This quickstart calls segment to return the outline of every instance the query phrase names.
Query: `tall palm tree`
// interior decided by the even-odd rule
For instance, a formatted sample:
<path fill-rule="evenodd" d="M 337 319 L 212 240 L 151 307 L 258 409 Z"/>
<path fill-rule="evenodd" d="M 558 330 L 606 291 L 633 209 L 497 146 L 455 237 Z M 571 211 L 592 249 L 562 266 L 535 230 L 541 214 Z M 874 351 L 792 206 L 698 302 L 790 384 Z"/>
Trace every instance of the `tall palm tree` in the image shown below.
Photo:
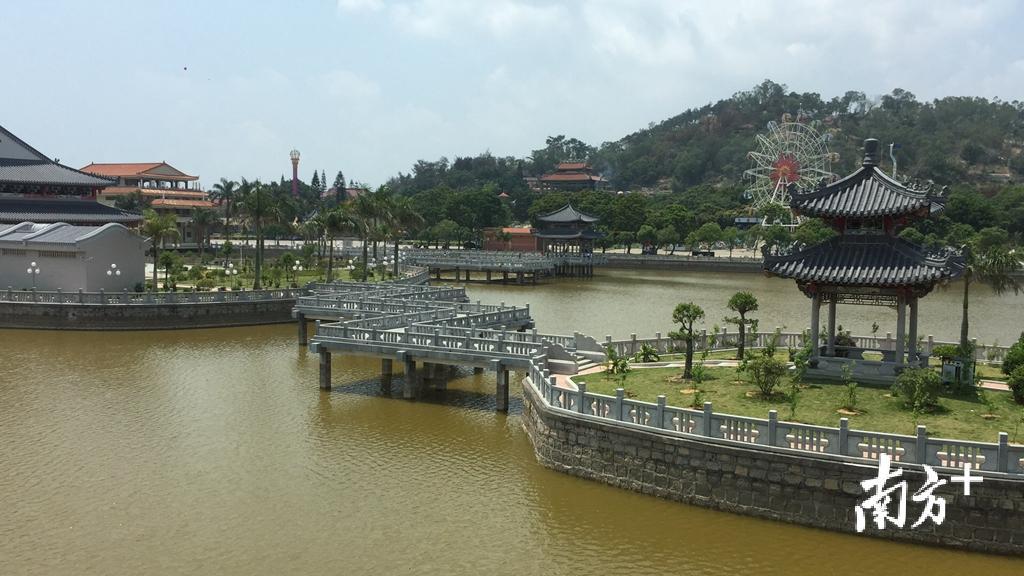
<path fill-rule="evenodd" d="M 217 216 L 214 211 L 206 208 L 198 208 L 193 209 L 191 222 L 194 229 L 199 250 L 200 262 L 203 259 L 205 246 L 207 242 L 207 232 L 212 225 L 217 221 Z"/>
<path fill-rule="evenodd" d="M 414 209 L 410 198 L 404 197 L 392 198 L 389 212 L 394 254 L 394 274 L 397 278 L 400 272 L 399 265 L 399 239 L 410 231 L 423 225 L 424 217 Z"/>
<path fill-rule="evenodd" d="M 327 212 L 324 216 L 324 233 L 328 246 L 328 260 L 326 276 L 327 283 L 333 281 L 333 263 L 334 241 L 335 237 L 342 234 L 349 233 L 357 229 L 356 223 L 349 208 L 345 205 L 340 205 Z"/>
<path fill-rule="evenodd" d="M 210 196 L 223 203 L 225 210 L 225 239 L 230 241 L 231 226 L 232 206 L 234 201 L 239 194 L 238 183 L 221 177 L 220 182 L 214 185 L 211 190 Z"/>
<path fill-rule="evenodd" d="M 962 317 L 960 339 L 960 347 L 962 352 L 967 350 L 968 344 L 969 322 L 968 318 L 969 300 L 969 292 L 971 283 L 977 281 L 989 285 L 996 294 L 1000 295 L 1011 290 L 1016 294 L 1020 293 L 1022 287 L 1013 275 L 1021 266 L 1020 257 L 1014 250 L 1010 250 L 1004 247 L 992 247 L 983 251 L 974 250 L 970 245 L 966 245 L 961 248 L 964 257 Z"/>
<path fill-rule="evenodd" d="M 262 289 L 262 270 L 264 246 L 264 231 L 266 226 L 278 214 L 278 208 L 275 204 L 270 188 L 258 180 L 250 182 L 243 178 L 239 191 L 239 199 L 246 218 L 252 227 L 256 237 L 256 255 L 254 259 L 254 269 L 255 275 L 253 289 Z"/>
<path fill-rule="evenodd" d="M 180 233 L 177 227 L 176 217 L 172 214 L 159 214 L 150 208 L 144 211 L 144 219 L 139 232 L 145 237 L 149 238 L 152 246 L 153 256 L 153 276 L 152 285 L 155 292 L 158 286 L 157 271 L 159 267 L 159 253 L 164 239 L 171 239 L 179 237 Z"/>
<path fill-rule="evenodd" d="M 362 250 L 363 280 L 366 279 L 368 260 L 368 244 L 379 212 L 377 202 L 373 194 L 365 193 L 356 197 L 352 204 L 352 214 L 357 234 L 360 238 L 362 245 Z"/>

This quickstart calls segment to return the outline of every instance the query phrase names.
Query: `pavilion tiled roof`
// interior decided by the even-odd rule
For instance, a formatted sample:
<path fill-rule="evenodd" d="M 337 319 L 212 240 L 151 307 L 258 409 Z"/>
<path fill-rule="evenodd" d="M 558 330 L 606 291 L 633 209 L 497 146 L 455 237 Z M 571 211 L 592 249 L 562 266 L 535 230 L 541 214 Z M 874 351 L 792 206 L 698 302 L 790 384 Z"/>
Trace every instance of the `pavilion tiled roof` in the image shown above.
<path fill-rule="evenodd" d="M 860 169 L 837 181 L 809 191 L 792 191 L 790 205 L 798 215 L 824 218 L 841 217 L 866 218 L 884 216 L 901 216 L 915 214 L 925 216 L 944 209 L 944 198 L 932 193 L 930 189 L 909 186 L 894 179 L 883 172 L 878 165 L 877 140 L 869 139 L 865 144 L 865 159 Z"/>
<path fill-rule="evenodd" d="M 102 204 L 93 200 L 81 199 L 53 199 L 33 197 L 0 197 L 0 223 L 18 223 L 25 222 L 48 223 L 64 222 L 74 224 L 90 224 L 114 222 L 132 224 L 142 221 L 141 215 Z"/>
<path fill-rule="evenodd" d="M 187 180 L 197 180 L 199 177 L 186 174 L 164 162 L 132 163 L 98 163 L 94 162 L 80 169 L 84 172 L 106 176 L 118 177 L 147 176 L 155 178 Z M 163 165 L 179 174 L 150 173 Z"/>
<path fill-rule="evenodd" d="M 0 125 L 0 141 L 6 141 L 5 148 L 7 152 L 4 157 L 0 157 L 0 186 L 23 184 L 43 186 L 101 188 L 113 184 L 112 180 L 88 174 L 60 164 L 54 161 L 29 145 Z"/>
<path fill-rule="evenodd" d="M 598 218 L 581 212 L 574 208 L 571 204 L 567 204 L 562 208 L 546 214 L 537 216 L 538 221 L 548 223 L 571 223 L 575 222 L 590 223 L 598 222 Z"/>
<path fill-rule="evenodd" d="M 533 234 L 539 238 L 572 240 L 573 239 L 597 239 L 601 238 L 605 235 L 600 232 L 592 230 L 577 230 L 555 231 L 548 230 L 546 231 L 537 231 Z"/>
<path fill-rule="evenodd" d="M 963 273 L 963 258 L 951 252 L 939 255 L 926 254 L 917 246 L 900 238 L 880 234 L 860 235 L 846 234 L 814 246 L 783 255 L 765 254 L 763 266 L 765 271 L 772 275 L 793 279 L 797 282 L 847 286 L 886 287 L 933 285 L 938 282 L 958 277 Z"/>

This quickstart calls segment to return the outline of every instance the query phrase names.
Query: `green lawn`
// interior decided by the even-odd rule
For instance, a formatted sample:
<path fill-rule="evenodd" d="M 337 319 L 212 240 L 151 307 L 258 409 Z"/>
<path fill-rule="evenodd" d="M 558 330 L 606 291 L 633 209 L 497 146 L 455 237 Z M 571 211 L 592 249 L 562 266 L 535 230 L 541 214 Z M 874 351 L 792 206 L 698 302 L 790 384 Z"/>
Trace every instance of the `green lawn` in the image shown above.
<path fill-rule="evenodd" d="M 934 413 L 920 415 L 916 420 L 912 412 L 901 407 L 900 399 L 889 397 L 889 389 L 860 386 L 857 390 L 857 414 L 848 416 L 851 428 L 913 435 L 917 424 L 927 425 L 930 436 L 937 437 L 996 442 L 999 431 L 1009 432 L 1011 442 L 1024 443 L 1024 407 L 1014 404 L 1008 392 L 985 391 L 992 404 L 994 419 L 982 418 L 990 411 L 981 400 L 946 396 L 940 400 L 941 408 Z M 786 394 L 790 386 L 789 379 L 785 377 L 776 397 L 771 400 L 747 396 L 748 392 L 758 390 L 752 383 L 742 382 L 734 368 L 707 368 L 711 378 L 699 386 L 703 393 L 703 400 L 712 402 L 714 411 L 747 416 L 766 418 L 770 409 L 777 409 L 780 419 L 810 424 L 837 427 L 842 414 L 837 413 L 845 393 L 845 387 L 839 383 L 802 384 L 794 419 L 790 417 L 790 407 Z M 691 406 L 695 394 L 682 392 L 695 386 L 689 382 L 680 381 L 681 368 L 634 368 L 627 376 L 623 385 L 617 377 L 595 374 L 573 378 L 577 382 L 585 382 L 589 391 L 612 396 L 621 384 L 629 397 L 654 403 L 658 394 L 665 394 L 668 405 Z"/>

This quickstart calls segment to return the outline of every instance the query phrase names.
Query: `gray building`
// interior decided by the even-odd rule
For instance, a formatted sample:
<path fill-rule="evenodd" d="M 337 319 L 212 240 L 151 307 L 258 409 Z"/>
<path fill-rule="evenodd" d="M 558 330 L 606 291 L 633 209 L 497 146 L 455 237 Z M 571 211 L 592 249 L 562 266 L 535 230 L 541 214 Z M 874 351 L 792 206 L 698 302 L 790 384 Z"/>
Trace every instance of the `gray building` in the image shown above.
<path fill-rule="evenodd" d="M 119 223 L 109 223 L 102 226 L 84 226 L 61 223 L 42 224 L 25 222 L 8 227 L 0 226 L 0 288 L 25 289 L 76 291 L 80 289 L 87 292 L 132 290 L 145 281 L 145 255 L 149 242 Z"/>

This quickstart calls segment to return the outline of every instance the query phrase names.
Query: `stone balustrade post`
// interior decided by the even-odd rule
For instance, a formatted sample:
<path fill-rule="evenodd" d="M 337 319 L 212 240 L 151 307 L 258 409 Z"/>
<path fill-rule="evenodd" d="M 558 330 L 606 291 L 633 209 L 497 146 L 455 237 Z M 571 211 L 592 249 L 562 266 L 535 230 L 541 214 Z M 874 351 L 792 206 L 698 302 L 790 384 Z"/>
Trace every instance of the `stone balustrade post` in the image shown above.
<path fill-rule="evenodd" d="M 849 419 L 844 417 L 840 419 L 839 432 L 839 440 L 838 453 L 844 456 L 848 454 L 849 427 Z"/>
<path fill-rule="evenodd" d="M 577 386 L 577 406 L 578 412 L 582 414 L 587 412 L 585 409 L 585 405 L 586 383 L 578 383 Z"/>
<path fill-rule="evenodd" d="M 927 433 L 926 426 L 922 425 L 918 425 L 916 428 L 916 441 L 915 446 L 916 458 L 916 462 L 920 464 L 928 464 L 927 453 Z"/>
<path fill-rule="evenodd" d="M 614 418 L 618 421 L 624 420 L 624 396 L 625 392 L 623 388 L 616 388 L 615 393 Z"/>
<path fill-rule="evenodd" d="M 711 402 L 703 402 L 702 434 L 707 437 L 712 437 L 712 419 L 713 411 Z"/>
<path fill-rule="evenodd" d="M 664 415 L 666 404 L 666 396 L 662 394 L 657 396 L 657 404 L 654 417 L 654 426 L 660 429 L 664 428 Z"/>
<path fill-rule="evenodd" d="M 102 287 L 99 291 L 101 304 L 108 304 L 106 296 L 105 291 Z"/>
<path fill-rule="evenodd" d="M 998 436 L 997 459 L 996 465 L 997 467 L 997 471 L 1005 473 L 1009 471 L 1009 457 L 1008 434 L 1005 432 L 1000 432 Z"/>
<path fill-rule="evenodd" d="M 635 355 L 637 351 L 637 336 L 635 333 L 631 333 L 630 338 L 631 343 L 630 344 L 630 355 Z"/>
<path fill-rule="evenodd" d="M 773 447 L 777 445 L 777 433 L 778 415 L 777 410 L 769 410 L 768 425 L 768 445 Z"/>
<path fill-rule="evenodd" d="M 930 334 L 927 336 L 926 349 L 925 351 L 928 356 L 932 355 L 934 347 L 934 336 Z"/>

